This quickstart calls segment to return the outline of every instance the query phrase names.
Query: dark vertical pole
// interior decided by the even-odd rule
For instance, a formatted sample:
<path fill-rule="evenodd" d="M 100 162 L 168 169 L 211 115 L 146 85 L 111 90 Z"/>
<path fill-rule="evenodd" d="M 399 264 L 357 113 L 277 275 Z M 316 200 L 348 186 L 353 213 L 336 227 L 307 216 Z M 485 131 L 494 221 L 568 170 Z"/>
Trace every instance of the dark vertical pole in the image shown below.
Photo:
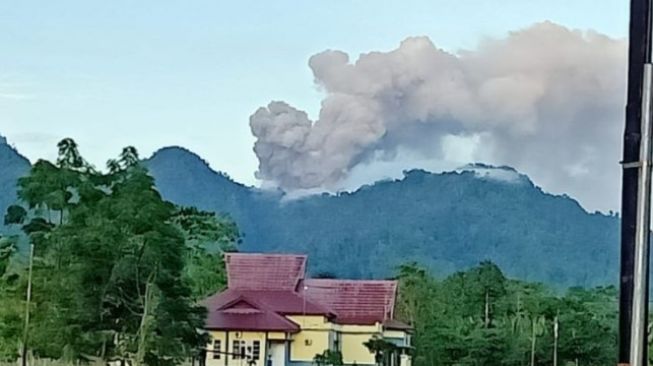
<path fill-rule="evenodd" d="M 21 356 L 21 366 L 28 366 L 27 356 L 28 358 L 28 341 L 30 317 L 30 307 L 32 292 L 32 273 L 33 269 L 34 249 L 34 244 L 30 244 L 30 251 L 28 273 L 28 278 L 26 298 L 25 309 L 24 329 L 23 334 Z"/>
<path fill-rule="evenodd" d="M 631 329 L 633 286 L 634 257 L 638 188 L 638 174 L 639 170 L 636 164 L 639 160 L 640 146 L 643 68 L 645 63 L 650 61 L 650 51 L 649 46 L 651 37 L 650 20 L 651 0 L 631 0 L 630 15 L 629 44 L 628 89 L 623 149 L 622 201 L 621 244 L 620 300 L 619 349 L 618 361 L 621 365 L 630 363 Z"/>

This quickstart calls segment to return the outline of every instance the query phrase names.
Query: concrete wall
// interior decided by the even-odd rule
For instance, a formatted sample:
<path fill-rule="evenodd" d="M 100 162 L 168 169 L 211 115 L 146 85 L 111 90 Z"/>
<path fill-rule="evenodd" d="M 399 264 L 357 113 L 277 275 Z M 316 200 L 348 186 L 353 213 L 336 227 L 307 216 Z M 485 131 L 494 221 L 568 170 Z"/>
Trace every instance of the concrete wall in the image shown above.
<path fill-rule="evenodd" d="M 344 333 L 341 336 L 341 349 L 343 360 L 345 364 L 370 365 L 375 364 L 375 359 L 374 354 L 369 351 L 364 345 L 364 343 L 370 340 L 374 334 L 368 333 L 369 334 L 361 333 L 352 334 Z"/>
<path fill-rule="evenodd" d="M 294 316 L 286 317 L 300 326 L 301 331 L 291 336 L 289 362 L 305 362 L 312 363 L 316 355 L 321 354 L 330 348 L 330 341 L 333 337 L 333 324 L 329 322 L 327 318 L 323 316 L 314 316 L 310 315 L 304 316 Z"/>
<path fill-rule="evenodd" d="M 330 331 L 328 330 L 303 330 L 292 336 L 292 340 L 290 343 L 290 361 L 305 361 L 312 362 L 315 356 L 322 353 L 329 348 L 329 335 Z"/>
<path fill-rule="evenodd" d="M 382 326 L 378 323 L 374 325 L 343 325 L 339 326 L 341 351 L 343 357 L 343 361 L 345 364 L 370 365 L 375 364 L 375 358 L 374 354 L 370 352 L 364 344 L 375 336 L 382 336 Z"/>
<path fill-rule="evenodd" d="M 212 352 L 212 351 L 216 350 L 220 352 L 226 352 L 226 332 L 211 331 L 209 334 L 211 338 L 207 347 L 207 353 L 206 366 L 225 366 L 225 359 L 226 355 Z M 220 349 L 214 349 L 214 341 L 219 341 L 219 345 Z"/>

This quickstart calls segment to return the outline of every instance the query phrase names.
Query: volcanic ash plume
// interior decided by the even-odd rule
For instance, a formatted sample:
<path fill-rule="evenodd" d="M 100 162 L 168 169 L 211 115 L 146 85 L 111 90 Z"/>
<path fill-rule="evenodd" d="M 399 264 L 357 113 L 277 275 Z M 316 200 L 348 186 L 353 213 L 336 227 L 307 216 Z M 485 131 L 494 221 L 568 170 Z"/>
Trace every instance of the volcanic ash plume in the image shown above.
<path fill-rule="evenodd" d="M 426 37 L 407 38 L 394 51 L 363 54 L 352 64 L 348 55 L 339 51 L 327 51 L 311 56 L 309 63 L 317 84 L 325 93 L 318 119 L 311 122 L 306 113 L 283 102 L 272 102 L 256 111 L 250 118 L 250 126 L 257 140 L 254 148 L 259 160 L 258 178 L 275 183 L 286 190 L 321 188 L 336 189 L 354 167 L 380 161 L 393 161 L 401 151 L 440 162 L 451 157 L 444 142 L 453 138 L 474 143 L 474 160 L 514 166 L 551 191 L 568 192 L 599 209 L 614 205 L 618 196 L 606 204 L 606 192 L 617 192 L 619 177 L 618 166 L 625 94 L 626 43 L 594 32 L 575 31 L 547 22 L 510 34 L 506 39 L 485 41 L 475 50 L 452 54 L 439 49 Z"/>

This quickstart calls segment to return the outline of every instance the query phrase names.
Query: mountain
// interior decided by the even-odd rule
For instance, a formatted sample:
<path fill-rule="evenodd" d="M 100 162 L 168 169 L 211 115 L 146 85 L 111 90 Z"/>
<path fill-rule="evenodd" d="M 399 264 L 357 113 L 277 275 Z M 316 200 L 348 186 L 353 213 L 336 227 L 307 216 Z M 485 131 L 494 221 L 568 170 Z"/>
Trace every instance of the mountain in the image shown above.
<path fill-rule="evenodd" d="M 619 220 L 616 216 L 586 212 L 573 198 L 545 193 L 525 176 L 509 167 L 495 167 L 477 164 L 452 172 L 436 174 L 419 170 L 407 171 L 403 179 L 378 182 L 349 193 L 315 195 L 291 200 L 281 192 L 260 190 L 237 183 L 224 174 L 212 170 L 204 160 L 184 148 L 170 147 L 159 150 L 146 162 L 163 196 L 172 202 L 230 215 L 238 224 L 244 236 L 241 251 L 251 251 L 308 253 L 313 274 L 328 273 L 341 277 L 359 278 L 364 277 L 384 278 L 392 275 L 398 265 L 411 261 L 420 262 L 436 274 L 443 275 L 469 267 L 487 259 L 494 261 L 509 275 L 526 280 L 540 281 L 563 286 L 581 285 L 586 286 L 615 283 L 618 277 L 618 244 Z M 0 136 L 0 213 L 16 200 L 16 180 L 29 171 L 30 163 Z"/>
<path fill-rule="evenodd" d="M 28 173 L 31 165 L 28 159 L 18 153 L 13 147 L 9 146 L 5 138 L 0 135 L 0 217 L 3 218 L 7 207 L 16 202 L 16 185 L 18 178 Z M 0 232 L 2 229 L 2 223 L 0 218 Z"/>
<path fill-rule="evenodd" d="M 162 195 L 175 203 L 228 214 L 236 221 L 244 235 L 241 251 L 251 251 L 308 253 L 313 273 L 328 273 L 341 277 L 369 277 L 380 278 L 391 276 L 398 265 L 410 261 L 416 261 L 426 266 L 436 274 L 443 275 L 472 266 L 483 260 L 493 260 L 511 276 L 526 280 L 539 281 L 565 286 L 579 285 L 586 286 L 615 283 L 618 277 L 618 246 L 619 220 L 616 216 L 587 212 L 571 197 L 548 194 L 512 168 L 474 165 L 452 172 L 436 174 L 418 170 L 406 172 L 404 179 L 378 182 L 349 193 L 315 195 L 297 199 L 289 199 L 280 192 L 262 190 L 238 184 L 225 175 L 214 171 L 198 156 L 182 148 L 172 147 L 159 150 L 146 162 Z"/>

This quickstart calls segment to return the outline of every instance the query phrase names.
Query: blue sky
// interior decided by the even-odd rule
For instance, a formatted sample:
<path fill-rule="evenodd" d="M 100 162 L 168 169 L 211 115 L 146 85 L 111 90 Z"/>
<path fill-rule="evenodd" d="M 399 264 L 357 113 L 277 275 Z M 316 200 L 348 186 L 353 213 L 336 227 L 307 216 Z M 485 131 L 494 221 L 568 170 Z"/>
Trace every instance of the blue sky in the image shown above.
<path fill-rule="evenodd" d="M 316 116 L 322 94 L 314 87 L 307 61 L 310 56 L 327 48 L 347 51 L 354 60 L 361 53 L 395 48 L 407 36 L 426 35 L 438 46 L 453 52 L 472 48 L 485 37 L 501 37 L 509 32 L 546 19 L 572 28 L 596 30 L 614 37 L 626 37 L 628 22 L 628 0 L 540 0 L 316 1 L 9 1 L 0 1 L 0 132 L 31 160 L 54 157 L 56 142 L 66 136 L 75 138 L 90 161 L 99 166 L 126 145 L 135 145 L 145 157 L 165 145 L 182 145 L 200 154 L 214 169 L 224 171 L 241 182 L 253 184 L 257 161 L 252 151 L 253 139 L 249 131 L 248 118 L 256 109 L 272 100 L 284 100 Z"/>

